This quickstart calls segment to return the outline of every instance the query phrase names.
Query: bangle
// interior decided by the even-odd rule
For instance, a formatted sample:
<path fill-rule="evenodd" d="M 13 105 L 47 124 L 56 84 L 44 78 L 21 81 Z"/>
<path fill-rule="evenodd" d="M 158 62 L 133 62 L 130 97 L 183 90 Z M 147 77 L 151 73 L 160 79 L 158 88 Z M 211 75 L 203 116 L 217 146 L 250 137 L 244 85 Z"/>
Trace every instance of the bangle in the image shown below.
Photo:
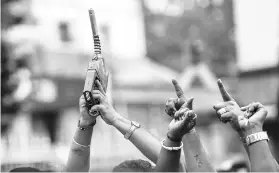
<path fill-rule="evenodd" d="M 90 143 L 89 145 L 84 145 L 80 144 L 73 139 L 75 138 L 72 138 L 73 142 L 78 145 L 82 147 L 87 147 L 85 148 L 90 147 Z"/>
<path fill-rule="evenodd" d="M 181 149 L 182 149 L 183 145 L 183 142 L 180 143 L 182 144 L 178 147 L 168 147 L 164 145 L 164 141 L 166 140 L 162 140 L 161 145 L 163 148 L 169 151 L 177 151 Z"/>
<path fill-rule="evenodd" d="M 131 121 L 131 125 L 129 131 L 128 129 L 128 133 L 127 131 L 126 134 L 124 136 L 125 139 L 129 140 L 132 135 L 136 129 L 140 128 L 142 126 L 140 124 L 134 121 Z"/>
<path fill-rule="evenodd" d="M 249 146 L 250 145 L 257 142 L 264 140 L 270 141 L 269 140 L 267 133 L 264 131 L 260 132 L 258 132 L 247 136 L 245 139 L 245 144 Z"/>

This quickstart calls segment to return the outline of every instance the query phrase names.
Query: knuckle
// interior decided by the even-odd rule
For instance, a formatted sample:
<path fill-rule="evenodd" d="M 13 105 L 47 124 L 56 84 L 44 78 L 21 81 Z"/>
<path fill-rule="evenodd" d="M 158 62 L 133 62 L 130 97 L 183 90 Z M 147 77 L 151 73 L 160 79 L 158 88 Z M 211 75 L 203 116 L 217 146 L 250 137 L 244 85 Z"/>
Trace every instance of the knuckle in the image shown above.
<path fill-rule="evenodd" d="M 170 106 L 171 108 L 171 103 L 170 102 L 166 102 L 165 106 L 169 108 Z"/>
<path fill-rule="evenodd" d="M 268 114 L 267 108 L 266 110 L 265 108 L 263 109 L 264 113 Z"/>
<path fill-rule="evenodd" d="M 173 98 L 170 98 L 166 101 L 169 102 L 173 102 L 177 99 Z"/>
<path fill-rule="evenodd" d="M 228 105 L 230 106 L 225 107 L 226 111 L 228 112 L 232 111 L 235 107 L 232 106 L 232 105 Z"/>

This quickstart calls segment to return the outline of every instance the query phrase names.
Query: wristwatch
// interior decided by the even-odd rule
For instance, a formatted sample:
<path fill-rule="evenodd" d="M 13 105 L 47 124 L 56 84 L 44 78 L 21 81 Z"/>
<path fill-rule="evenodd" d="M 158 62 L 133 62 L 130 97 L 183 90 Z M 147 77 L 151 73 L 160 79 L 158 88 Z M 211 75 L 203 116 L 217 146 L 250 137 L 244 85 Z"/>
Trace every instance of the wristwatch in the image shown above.
<path fill-rule="evenodd" d="M 131 126 L 129 130 L 128 131 L 124 136 L 125 139 L 129 139 L 132 135 L 135 130 L 139 128 L 140 128 L 140 124 L 134 121 L 131 121 Z"/>
<path fill-rule="evenodd" d="M 81 126 L 80 123 L 80 119 L 78 122 L 78 128 L 81 130 L 87 130 L 93 128 L 93 127 L 96 123 L 96 120 L 91 124 L 87 126 Z"/>
<path fill-rule="evenodd" d="M 266 132 L 259 132 L 257 133 L 256 133 L 249 135 L 245 138 L 245 142 L 247 146 L 248 144 L 248 146 L 256 142 L 263 140 L 267 140 L 267 141 L 269 140 L 268 136 Z"/>

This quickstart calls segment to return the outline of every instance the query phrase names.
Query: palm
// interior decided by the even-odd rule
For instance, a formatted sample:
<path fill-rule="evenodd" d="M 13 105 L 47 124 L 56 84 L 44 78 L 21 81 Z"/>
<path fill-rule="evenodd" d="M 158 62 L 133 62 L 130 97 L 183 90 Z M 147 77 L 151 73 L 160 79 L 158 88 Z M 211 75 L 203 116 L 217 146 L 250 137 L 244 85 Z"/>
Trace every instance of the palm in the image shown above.
<path fill-rule="evenodd" d="M 252 126 L 260 126 L 260 128 L 263 124 L 263 122 L 265 118 L 266 117 L 262 111 L 261 111 L 254 113 L 249 119 L 245 117 L 244 118 L 244 113 L 240 114 L 241 115 L 236 116 L 236 120 L 238 121 L 231 121 L 231 124 L 234 129 L 245 130 L 249 129 Z"/>
<path fill-rule="evenodd" d="M 259 125 L 262 125 L 267 115 L 265 111 L 264 110 L 260 110 L 254 114 L 253 115 L 249 120 L 250 122 L 251 123 Z"/>
<path fill-rule="evenodd" d="M 248 119 L 244 117 L 244 113 L 239 114 L 241 115 L 238 114 L 234 114 L 231 121 L 230 122 L 231 126 L 235 129 L 239 129 L 238 130 L 242 129 L 246 129 L 248 125 Z"/>
<path fill-rule="evenodd" d="M 170 123 L 169 126 L 169 132 L 168 132 L 172 137 L 177 138 L 181 138 L 187 133 L 195 126 L 196 122 L 196 116 L 193 111 L 185 107 L 187 104 L 186 102 L 181 108 L 180 110 L 176 112 L 175 117 Z"/>

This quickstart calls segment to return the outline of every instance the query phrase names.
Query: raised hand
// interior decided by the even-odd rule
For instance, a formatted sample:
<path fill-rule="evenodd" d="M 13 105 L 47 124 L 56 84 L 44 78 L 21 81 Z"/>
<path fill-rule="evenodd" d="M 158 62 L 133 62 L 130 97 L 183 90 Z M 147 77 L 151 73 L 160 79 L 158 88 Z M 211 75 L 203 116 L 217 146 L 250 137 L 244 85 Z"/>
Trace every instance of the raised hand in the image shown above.
<path fill-rule="evenodd" d="M 172 81 L 177 97 L 178 98 L 171 98 L 166 102 L 165 111 L 169 116 L 174 117 L 176 111 L 180 109 L 180 107 L 188 100 L 185 97 L 183 90 L 182 90 L 177 81 L 173 79 Z M 192 110 L 192 107 L 187 107 L 191 110 Z"/>
<path fill-rule="evenodd" d="M 256 108 L 255 105 L 253 107 L 249 106 L 241 108 L 239 106 L 229 93 L 228 93 L 223 85 L 221 80 L 219 79 L 217 83 L 218 83 L 219 89 L 221 94 L 224 101 L 224 102 L 219 103 L 214 105 L 214 109 L 217 111 L 217 115 L 220 121 L 221 121 L 225 123 L 230 122 L 231 125 L 236 131 L 241 132 L 246 131 L 250 129 L 255 127 L 256 125 L 261 127 L 262 129 L 262 123 L 264 118 L 260 118 L 258 117 L 263 117 L 262 112 L 264 112 L 263 108 L 261 108 L 261 114 L 258 114 L 255 118 L 253 114 L 251 117 L 251 111 L 245 111 L 250 109 L 253 111 Z"/>
<path fill-rule="evenodd" d="M 114 108 L 109 103 L 104 90 L 100 82 L 98 81 L 96 81 L 96 83 L 98 90 L 93 90 L 92 93 L 94 98 L 98 100 L 100 104 L 96 105 L 94 105 L 91 109 L 92 113 L 94 111 L 99 111 L 103 120 L 104 120 L 107 124 L 112 125 L 115 119 L 119 118 L 120 115 L 116 112 Z"/>
<path fill-rule="evenodd" d="M 190 100 L 184 103 L 179 110 L 175 112 L 174 118 L 169 125 L 168 137 L 172 140 L 177 141 L 181 141 L 184 135 L 193 129 L 196 124 L 196 120 L 197 116 L 193 111 L 188 108 L 191 107 L 192 107 L 193 99 L 190 99 Z"/>
<path fill-rule="evenodd" d="M 246 127 L 248 123 L 248 118 L 245 118 L 244 113 L 245 112 L 242 112 L 239 106 L 226 90 L 222 83 L 223 82 L 219 79 L 217 82 L 220 92 L 224 102 L 219 103 L 214 105 L 213 109 L 214 108 L 217 112 L 217 115 L 219 120 L 225 123 L 230 122 L 230 123 L 235 130 L 240 131 L 241 129 Z"/>

